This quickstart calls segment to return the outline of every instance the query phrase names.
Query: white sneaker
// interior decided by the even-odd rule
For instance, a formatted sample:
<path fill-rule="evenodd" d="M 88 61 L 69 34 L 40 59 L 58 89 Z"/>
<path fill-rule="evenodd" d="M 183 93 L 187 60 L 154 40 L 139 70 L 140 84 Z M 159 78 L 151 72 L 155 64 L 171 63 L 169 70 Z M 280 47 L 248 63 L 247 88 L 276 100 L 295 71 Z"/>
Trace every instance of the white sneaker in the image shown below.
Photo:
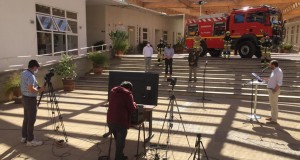
<path fill-rule="evenodd" d="M 39 146 L 43 144 L 43 142 L 41 141 L 35 140 L 35 139 L 31 141 L 27 141 L 27 144 L 25 145 L 30 146 Z"/>
<path fill-rule="evenodd" d="M 22 137 L 20 141 L 22 143 L 26 143 L 26 141 L 27 139 Z"/>

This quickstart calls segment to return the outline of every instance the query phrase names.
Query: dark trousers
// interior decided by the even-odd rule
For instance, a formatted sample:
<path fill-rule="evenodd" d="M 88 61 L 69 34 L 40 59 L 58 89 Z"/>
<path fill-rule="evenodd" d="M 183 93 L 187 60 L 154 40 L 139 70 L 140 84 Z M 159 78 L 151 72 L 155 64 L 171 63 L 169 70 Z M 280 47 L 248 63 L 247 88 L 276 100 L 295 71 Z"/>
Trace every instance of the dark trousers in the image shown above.
<path fill-rule="evenodd" d="M 37 102 L 36 97 L 31 97 L 23 96 L 22 99 L 22 101 L 24 109 L 24 116 L 22 128 L 22 136 L 23 138 L 27 138 L 27 141 L 32 141 L 34 138 L 33 129 L 34 131 L 34 125 L 36 121 L 37 109 Z"/>
<path fill-rule="evenodd" d="M 170 70 L 170 75 L 172 75 L 172 65 L 173 59 L 172 58 L 170 59 L 165 59 L 165 73 L 167 76 L 168 72 L 168 68 L 170 68 L 169 72 Z"/>
<path fill-rule="evenodd" d="M 115 160 L 122 160 L 124 159 L 124 155 L 123 151 L 125 147 L 125 142 L 127 134 L 127 128 L 117 125 L 113 124 L 108 124 L 109 128 L 109 130 L 113 135 L 115 139 L 116 149 L 115 156 Z"/>

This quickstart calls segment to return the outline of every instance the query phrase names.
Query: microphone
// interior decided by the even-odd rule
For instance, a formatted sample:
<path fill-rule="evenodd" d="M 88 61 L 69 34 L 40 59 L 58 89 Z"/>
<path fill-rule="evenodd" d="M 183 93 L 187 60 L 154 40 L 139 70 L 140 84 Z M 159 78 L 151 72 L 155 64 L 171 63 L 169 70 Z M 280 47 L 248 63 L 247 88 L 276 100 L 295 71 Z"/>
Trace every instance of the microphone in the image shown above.
<path fill-rule="evenodd" d="M 262 73 L 266 71 L 264 70 L 266 70 L 270 67 L 267 67 L 265 68 L 261 71 Z"/>

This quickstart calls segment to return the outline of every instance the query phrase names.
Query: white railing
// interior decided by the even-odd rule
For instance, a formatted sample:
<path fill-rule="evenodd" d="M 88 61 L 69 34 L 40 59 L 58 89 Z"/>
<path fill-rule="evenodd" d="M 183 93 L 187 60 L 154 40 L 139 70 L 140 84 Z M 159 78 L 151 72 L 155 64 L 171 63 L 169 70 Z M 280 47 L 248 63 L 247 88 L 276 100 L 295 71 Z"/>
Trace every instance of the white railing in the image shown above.
<path fill-rule="evenodd" d="M 90 52 L 95 52 L 99 47 L 99 52 L 108 51 L 110 47 L 110 45 L 104 44 L 102 45 L 93 46 L 89 47 L 85 47 L 63 51 L 48 54 L 36 55 L 26 55 L 14 57 L 5 57 L 0 59 L 0 72 L 5 72 L 9 71 L 22 69 L 27 68 L 27 66 L 28 62 L 32 59 L 36 59 L 42 66 L 52 65 L 51 64 L 59 62 L 61 60 L 61 56 L 58 56 L 64 53 L 68 55 L 70 54 L 71 55 L 75 57 L 73 58 L 77 58 L 85 56 Z M 75 52 L 77 52 L 77 54 L 71 54 Z M 106 48 L 106 49 L 103 48 L 107 47 Z"/>

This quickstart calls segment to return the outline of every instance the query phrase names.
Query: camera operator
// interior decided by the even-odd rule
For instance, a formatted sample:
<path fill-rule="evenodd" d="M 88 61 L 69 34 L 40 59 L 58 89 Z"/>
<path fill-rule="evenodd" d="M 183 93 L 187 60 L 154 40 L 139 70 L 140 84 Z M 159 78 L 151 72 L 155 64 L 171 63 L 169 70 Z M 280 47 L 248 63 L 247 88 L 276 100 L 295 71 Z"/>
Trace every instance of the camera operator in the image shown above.
<path fill-rule="evenodd" d="M 133 86 L 131 82 L 127 81 L 123 81 L 120 86 L 115 87 L 111 89 L 109 99 L 109 105 L 107 115 L 107 121 L 109 128 L 109 132 L 113 134 L 115 139 L 116 148 L 115 155 L 115 160 L 124 160 L 128 159 L 125 155 L 124 157 L 123 151 L 125 146 L 125 142 L 127 134 L 127 131 L 130 126 L 131 119 L 131 115 L 134 111 L 136 108 L 136 104 L 134 101 L 132 93 Z"/>
<path fill-rule="evenodd" d="M 36 121 L 37 109 L 37 96 L 39 92 L 43 92 L 44 90 L 44 85 L 43 87 L 39 87 L 35 75 L 38 71 L 39 66 L 40 67 L 39 63 L 35 60 L 30 60 L 28 65 L 28 69 L 22 72 L 21 77 L 21 81 L 20 86 L 22 94 L 22 102 L 24 109 L 24 116 L 22 128 L 22 136 L 21 141 L 22 143 L 26 143 L 27 146 L 38 146 L 43 144 L 43 142 L 36 139 L 35 138 L 33 133 L 35 121 Z"/>

